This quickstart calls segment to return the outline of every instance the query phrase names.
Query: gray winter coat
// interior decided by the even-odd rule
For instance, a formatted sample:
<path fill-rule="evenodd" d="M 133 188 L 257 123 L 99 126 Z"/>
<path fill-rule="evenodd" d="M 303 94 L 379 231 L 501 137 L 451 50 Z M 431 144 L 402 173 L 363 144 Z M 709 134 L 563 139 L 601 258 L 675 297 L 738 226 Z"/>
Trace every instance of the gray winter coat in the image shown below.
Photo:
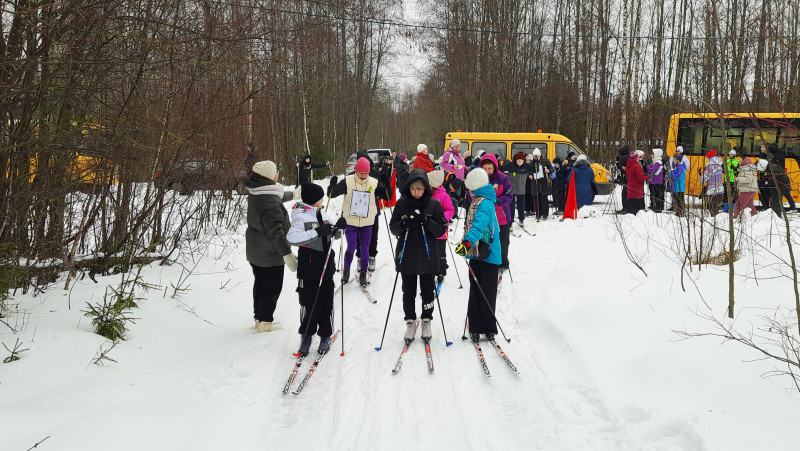
<path fill-rule="evenodd" d="M 290 247 L 286 237 L 290 227 L 289 214 L 283 205 L 284 199 L 291 200 L 292 192 L 285 192 L 283 186 L 254 174 L 244 182 L 249 191 L 247 213 L 247 220 L 248 226 L 245 234 L 246 242 L 246 257 L 248 262 L 260 267 L 271 267 L 284 265 L 283 256 L 291 253 Z"/>
<path fill-rule="evenodd" d="M 508 170 L 507 175 L 511 181 L 513 194 L 516 195 L 525 195 L 526 191 L 526 186 L 528 178 L 531 174 L 532 166 L 527 163 L 523 163 L 521 166 L 517 165 L 516 161 L 512 161 L 507 168 Z"/>

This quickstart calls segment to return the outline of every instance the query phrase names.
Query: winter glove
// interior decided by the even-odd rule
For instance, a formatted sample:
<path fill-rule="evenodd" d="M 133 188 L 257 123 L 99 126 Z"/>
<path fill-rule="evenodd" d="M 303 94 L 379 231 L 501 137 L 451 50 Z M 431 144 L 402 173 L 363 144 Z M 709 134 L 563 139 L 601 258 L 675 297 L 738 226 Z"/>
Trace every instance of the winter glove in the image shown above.
<path fill-rule="evenodd" d="M 414 217 L 408 217 L 407 215 L 402 215 L 400 224 L 402 228 L 403 229 L 408 231 L 411 225 L 414 221 Z"/>
<path fill-rule="evenodd" d="M 426 226 L 430 221 L 430 216 L 426 215 L 422 214 L 424 215 L 418 215 L 416 216 L 417 220 L 422 226 Z"/>
<path fill-rule="evenodd" d="M 325 223 L 321 225 L 320 225 L 315 229 L 317 232 L 319 237 L 326 237 L 332 234 L 333 230 L 333 226 L 329 223 Z"/>
<path fill-rule="evenodd" d="M 335 227 L 338 229 L 344 230 L 347 226 L 347 223 L 345 218 L 341 217 L 337 220 Z"/>
<path fill-rule="evenodd" d="M 456 248 L 455 250 L 456 254 L 460 255 L 461 256 L 466 256 L 467 252 L 468 252 L 472 245 L 469 241 L 463 240 Z"/>
<path fill-rule="evenodd" d="M 284 256 L 283 255 L 283 259 L 286 265 L 290 270 L 292 272 L 296 272 L 297 270 L 297 261 L 295 255 L 291 253 Z"/>

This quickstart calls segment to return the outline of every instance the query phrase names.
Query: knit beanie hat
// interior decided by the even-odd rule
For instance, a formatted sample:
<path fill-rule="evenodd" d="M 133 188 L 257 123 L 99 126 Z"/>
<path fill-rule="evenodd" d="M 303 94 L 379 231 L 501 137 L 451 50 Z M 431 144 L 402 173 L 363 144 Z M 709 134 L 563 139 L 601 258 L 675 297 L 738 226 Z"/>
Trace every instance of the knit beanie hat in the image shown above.
<path fill-rule="evenodd" d="M 255 163 L 252 168 L 253 172 L 266 178 L 270 180 L 274 179 L 277 173 L 277 167 L 275 163 L 271 161 L 267 160 L 263 160 Z"/>
<path fill-rule="evenodd" d="M 324 197 L 324 191 L 322 187 L 316 184 L 312 183 L 303 183 L 301 186 L 301 198 L 302 202 L 308 205 L 313 205 L 315 204 Z"/>
<path fill-rule="evenodd" d="M 541 152 L 539 148 L 535 148 L 532 153 L 533 156 L 541 156 Z"/>
<path fill-rule="evenodd" d="M 712 149 L 712 150 L 708 152 L 705 156 L 707 159 L 711 159 L 713 157 L 717 155 L 717 151 L 716 149 Z"/>
<path fill-rule="evenodd" d="M 588 161 L 588 157 L 586 155 L 582 154 L 576 158 L 576 162 L 579 161 L 585 160 Z"/>
<path fill-rule="evenodd" d="M 484 169 L 480 168 L 475 168 L 469 172 L 465 180 L 465 185 L 468 190 L 474 191 L 480 188 L 489 184 L 489 179 L 488 175 Z"/>
<path fill-rule="evenodd" d="M 450 143 L 450 147 L 454 147 L 460 145 L 461 145 L 461 143 L 459 139 L 453 138 Z"/>
<path fill-rule="evenodd" d="M 370 161 L 368 158 L 362 157 L 360 158 L 359 158 L 356 164 L 355 171 L 356 172 L 370 172 Z"/>
<path fill-rule="evenodd" d="M 642 158 L 644 155 L 644 151 L 640 150 L 636 150 L 634 153 L 636 154 L 638 158 Z"/>
<path fill-rule="evenodd" d="M 680 145 L 676 147 L 675 152 L 678 152 L 683 153 L 684 150 L 682 146 L 681 147 Z"/>
<path fill-rule="evenodd" d="M 428 146 L 424 144 L 420 143 L 417 147 L 417 153 L 422 153 Z"/>
<path fill-rule="evenodd" d="M 407 155 L 405 153 L 401 153 L 399 156 L 400 160 L 405 161 L 407 160 Z"/>
<path fill-rule="evenodd" d="M 480 161 L 485 153 L 486 153 L 486 151 L 482 149 L 478 149 L 475 155 L 475 157 L 473 161 Z"/>
<path fill-rule="evenodd" d="M 659 159 L 661 158 L 663 154 L 663 150 L 660 148 L 654 148 L 653 151 L 653 155 L 655 159 Z"/>
<path fill-rule="evenodd" d="M 517 159 L 525 160 L 526 158 L 526 154 L 523 152 L 517 152 L 514 157 L 514 160 L 519 160 Z"/>
<path fill-rule="evenodd" d="M 733 149 L 731 149 L 728 154 L 730 156 L 735 156 L 737 154 L 735 150 Z"/>
<path fill-rule="evenodd" d="M 428 180 L 431 188 L 437 188 L 441 186 L 444 180 L 444 172 L 440 170 L 436 170 L 427 174 Z"/>

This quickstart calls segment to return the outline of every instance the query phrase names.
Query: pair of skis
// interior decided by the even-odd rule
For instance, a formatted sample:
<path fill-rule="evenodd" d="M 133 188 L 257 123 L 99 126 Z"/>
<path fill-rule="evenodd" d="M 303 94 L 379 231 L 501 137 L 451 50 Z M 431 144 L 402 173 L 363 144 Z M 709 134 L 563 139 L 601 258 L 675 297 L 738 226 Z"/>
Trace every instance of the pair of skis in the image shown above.
<path fill-rule="evenodd" d="M 377 299 L 374 298 L 370 291 L 366 287 L 359 284 L 360 289 L 364 294 L 369 302 L 373 304 L 377 304 Z M 343 288 L 346 283 L 342 283 L 337 288 L 334 293 L 334 297 L 338 295 L 339 291 L 343 289 Z M 368 280 L 367 287 L 371 284 L 372 272 L 368 272 Z M 355 276 L 352 280 L 358 281 L 358 276 Z"/>
<path fill-rule="evenodd" d="M 522 374 L 511 361 L 496 341 L 494 337 L 488 340 L 488 341 L 494 348 L 504 361 L 515 374 Z M 482 350 L 478 341 L 470 340 L 473 344 L 479 359 L 482 369 L 487 377 L 491 377 L 491 375 Z"/>
<path fill-rule="evenodd" d="M 394 373 L 399 372 L 402 367 L 403 359 L 404 354 L 407 352 L 414 340 L 413 338 L 409 340 L 405 340 L 405 344 L 395 365 L 392 371 Z M 426 339 L 422 338 L 425 346 L 426 360 L 429 372 L 434 372 L 434 367 L 430 345 L 430 339 Z M 414 330 L 416 334 L 420 321 L 416 319 Z"/>
<path fill-rule="evenodd" d="M 296 395 L 300 393 L 318 367 L 319 363 L 331 350 L 319 353 L 299 385 L 292 393 Z M 283 394 L 288 393 L 300 370 L 302 364 L 306 357 L 298 353 L 295 365 L 282 391 Z M 337 330 L 331 338 L 330 343 L 332 347 L 340 333 L 341 330 Z"/>

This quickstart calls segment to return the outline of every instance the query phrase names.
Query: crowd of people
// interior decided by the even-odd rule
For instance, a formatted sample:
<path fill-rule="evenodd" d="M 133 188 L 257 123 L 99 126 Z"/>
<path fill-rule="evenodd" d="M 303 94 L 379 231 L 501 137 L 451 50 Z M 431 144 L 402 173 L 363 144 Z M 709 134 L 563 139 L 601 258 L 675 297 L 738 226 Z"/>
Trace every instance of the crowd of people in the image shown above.
<path fill-rule="evenodd" d="M 747 155 L 738 155 L 736 149 L 731 149 L 723 160 L 715 148 L 704 155 L 705 164 L 700 173 L 702 207 L 712 216 L 731 208 L 735 219 L 746 209 L 754 216 L 760 210 L 772 209 L 780 218 L 784 212 L 797 210 L 791 194 L 790 180 L 785 170 L 786 151 L 775 144 L 761 145 L 757 163 Z M 624 146 L 619 149 L 616 165 L 619 174 L 615 181 L 622 189 L 622 208 L 618 213 L 635 214 L 646 208 L 645 197 L 649 198 L 649 209 L 657 214 L 669 209 L 682 218 L 686 213 L 686 179 L 692 164 L 682 146 L 678 146 L 670 159 L 660 148 L 654 148 L 645 162 L 645 152 Z M 755 194 L 759 194 L 760 206 L 755 206 Z M 789 208 L 783 208 L 783 198 L 789 203 Z"/>
<path fill-rule="evenodd" d="M 379 218 L 383 207 L 390 206 L 389 233 L 397 238 L 394 260 L 397 277 L 402 279 L 402 300 L 406 329 L 405 340 L 413 340 L 419 323 L 416 310 L 417 292 L 421 299 L 421 339 L 430 340 L 437 286 L 446 276 L 449 223 L 464 215 L 464 234 L 453 252 L 467 259 L 470 287 L 467 318 L 472 339 L 477 342 L 482 334 L 491 340 L 497 332 L 495 312 L 498 281 L 509 268 L 508 252 L 511 227 L 516 219 L 523 227 L 525 216 L 533 216 L 539 221 L 548 219 L 551 199 L 558 214 L 564 210 L 570 194 L 577 209 L 592 203 L 595 179 L 588 157 L 570 152 L 563 161 L 556 157 L 551 163 L 538 148 L 529 153 L 516 153 L 510 161 L 499 161 L 496 155 L 479 150 L 462 153 L 460 140 L 454 138 L 438 162 L 434 161 L 426 144 L 418 144 L 416 156 L 409 160 L 406 154 L 395 154 L 375 164 L 366 152 L 359 152 L 354 173 L 341 180 L 332 176 L 327 191 L 305 179 L 299 185 L 299 201 L 293 205 L 291 214 L 283 207 L 289 193 L 279 184 L 277 166 L 271 161 L 254 162 L 246 185 L 249 190 L 247 215 L 246 254 L 255 275 L 253 290 L 255 330 L 266 333 L 279 327 L 273 316 L 282 287 L 285 267 L 297 273 L 297 289 L 302 317 L 300 354 L 308 354 L 314 333 L 320 336 L 319 353 L 329 350 L 333 324 L 334 274 L 337 266 L 332 241 L 343 235 L 346 242 L 341 270 L 341 285 L 349 284 L 352 261 L 358 257 L 356 281 L 365 291 L 376 265 Z M 732 209 L 735 217 L 747 208 L 755 215 L 754 195 L 759 191 L 762 204 L 781 214 L 783 196 L 788 199 L 792 211 L 795 207 L 790 194 L 788 177 L 783 169 L 785 156 L 777 146 L 762 146 L 758 164 L 745 155 L 741 160 L 733 149 L 724 160 L 715 151 L 709 152 L 702 175 L 704 206 L 712 214 L 729 207 L 727 187 L 731 188 Z M 617 163 L 623 208 L 618 213 L 635 214 L 645 208 L 645 197 L 649 198 L 649 208 L 656 213 L 671 209 L 679 216 L 686 214 L 685 191 L 690 162 L 679 145 L 671 159 L 656 147 L 644 161 L 644 151 L 621 147 Z M 342 195 L 341 216 L 334 222 L 327 214 L 323 202 Z M 314 168 L 308 156 L 299 171 Z M 298 246 L 297 258 L 290 249 Z"/>

